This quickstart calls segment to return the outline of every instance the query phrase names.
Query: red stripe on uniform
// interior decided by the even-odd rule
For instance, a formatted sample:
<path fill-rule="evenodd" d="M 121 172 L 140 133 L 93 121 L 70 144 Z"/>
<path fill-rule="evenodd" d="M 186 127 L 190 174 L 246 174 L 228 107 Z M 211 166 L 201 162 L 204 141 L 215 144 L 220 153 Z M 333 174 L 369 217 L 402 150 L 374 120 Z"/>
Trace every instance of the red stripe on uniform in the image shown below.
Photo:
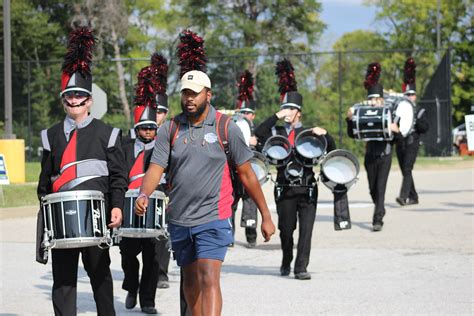
<path fill-rule="evenodd" d="M 76 150 L 77 152 L 77 133 L 75 129 L 71 134 L 71 139 L 70 139 L 62 156 L 61 161 L 60 167 L 61 169 L 66 165 L 70 163 L 75 162 L 77 159 Z M 61 187 L 68 182 L 76 178 L 77 178 L 77 165 L 73 165 L 68 168 L 62 172 L 58 179 L 54 180 L 52 188 L 53 192 L 58 192 Z"/>
<path fill-rule="evenodd" d="M 232 214 L 231 206 L 233 202 L 233 198 L 232 194 L 233 192 L 233 188 L 230 174 L 230 170 L 227 161 L 224 165 L 224 167 L 221 184 L 220 189 L 220 194 L 218 204 L 218 211 L 219 219 L 224 219 L 229 218 Z"/>
<path fill-rule="evenodd" d="M 135 161 L 129 173 L 129 179 L 133 178 L 133 177 L 143 173 L 145 172 L 144 167 L 144 155 L 145 151 L 142 151 L 138 156 Z M 143 177 L 140 178 L 135 180 L 131 182 L 129 182 L 129 189 L 135 189 L 140 187 L 143 179 Z"/>

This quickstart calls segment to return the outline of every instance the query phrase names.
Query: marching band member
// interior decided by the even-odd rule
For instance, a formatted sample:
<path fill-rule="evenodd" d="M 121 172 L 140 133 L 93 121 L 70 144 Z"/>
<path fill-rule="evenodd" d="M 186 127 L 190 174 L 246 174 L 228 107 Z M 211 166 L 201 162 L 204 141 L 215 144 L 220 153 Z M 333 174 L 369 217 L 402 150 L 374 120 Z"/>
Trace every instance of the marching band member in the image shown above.
<path fill-rule="evenodd" d="M 157 109 L 167 105 L 167 98 L 166 91 L 168 66 L 165 58 L 158 54 L 152 54 L 151 65 L 142 69 L 138 75 L 138 80 L 135 91 L 134 130 L 132 138 L 123 144 L 126 160 L 126 167 L 129 175 L 128 189 L 137 189 L 141 186 L 144 174 L 148 167 L 155 143 L 155 138 L 158 125 L 156 121 L 157 117 Z M 155 297 L 158 280 L 158 274 L 160 255 L 158 251 L 159 247 L 157 238 L 131 238 L 123 237 L 120 243 L 120 247 L 122 259 L 122 268 L 124 272 L 124 277 L 122 288 L 128 292 L 125 305 L 128 310 L 135 307 L 137 303 L 137 294 L 139 293 L 141 312 L 148 314 L 156 314 Z M 139 262 L 136 256 L 142 253 L 142 275 L 139 279 Z M 170 258 L 166 247 L 163 254 Z"/>
<path fill-rule="evenodd" d="M 403 177 L 400 193 L 396 200 L 401 206 L 415 204 L 419 204 L 418 195 L 415 188 L 412 172 L 418 152 L 420 143 L 420 135 L 427 132 L 429 125 L 425 115 L 425 110 L 419 107 L 416 107 L 415 115 L 416 119 L 413 131 L 406 138 L 399 138 L 396 143 L 396 150 L 398 161 Z M 416 64 L 413 58 L 411 57 L 406 60 L 404 68 L 404 82 L 402 86 L 403 94 L 416 106 L 416 86 L 415 82 L 416 76 Z"/>
<path fill-rule="evenodd" d="M 384 223 L 383 220 L 386 212 L 384 203 L 386 187 L 391 165 L 392 157 L 392 141 L 367 141 L 364 163 L 367 173 L 371 198 L 375 206 L 372 221 L 373 231 L 381 231 Z M 369 103 L 373 106 L 384 106 L 383 87 L 378 81 L 381 73 L 381 67 L 379 63 L 371 63 L 368 66 L 364 85 L 368 92 L 367 98 Z M 354 137 L 352 117 L 353 114 L 352 109 L 349 109 L 346 120 L 347 124 L 347 129 L 349 137 Z M 390 127 L 394 133 L 398 133 L 399 129 L 396 123 L 392 123 Z"/>
<path fill-rule="evenodd" d="M 61 122 L 41 132 L 43 151 L 40 174 L 37 192 L 40 198 L 53 192 L 61 192 L 77 190 L 96 190 L 104 193 L 108 227 L 115 228 L 121 225 L 126 180 L 120 130 L 107 125 L 89 115 L 89 111 L 93 102 L 92 95 L 92 77 L 90 66 L 95 39 L 90 29 L 80 27 L 73 31 L 69 37 L 67 54 L 62 68 L 61 87 L 61 98 L 67 117 Z M 109 248 L 89 247 L 51 250 L 53 282 L 52 298 L 55 315 L 76 315 L 78 258 L 80 254 L 91 283 L 98 315 L 115 315 L 113 300 L 113 285 L 110 264 Z"/>
<path fill-rule="evenodd" d="M 277 178 L 274 193 L 278 216 L 278 227 L 280 231 L 281 247 L 283 255 L 280 271 L 281 276 L 288 276 L 291 271 L 291 265 L 293 258 L 293 233 L 299 220 L 299 235 L 297 249 L 297 254 L 294 266 L 294 279 L 305 280 L 311 279 L 311 275 L 307 270 L 310 257 L 312 233 L 315 219 L 318 193 L 318 189 L 313 168 L 301 166 L 303 171 L 301 177 L 297 179 L 299 183 L 295 184 L 287 177 L 284 166 L 277 168 Z M 281 94 L 281 102 L 280 111 L 269 117 L 255 129 L 255 135 L 263 143 L 273 135 L 281 135 L 287 138 L 292 146 L 297 136 L 304 128 L 301 121 L 303 102 L 303 97 L 297 90 L 293 67 L 288 59 L 284 59 L 277 63 L 276 72 L 279 78 L 279 90 Z M 327 151 L 335 149 L 335 142 L 325 129 L 315 126 L 312 130 L 314 135 L 324 135 L 327 141 Z M 279 120 L 284 120 L 284 126 L 276 126 Z M 294 157 L 288 164 L 298 164 Z"/>
<path fill-rule="evenodd" d="M 238 111 L 249 124 L 251 135 L 249 141 L 249 145 L 252 150 L 256 150 L 257 143 L 257 139 L 254 134 L 255 127 L 253 121 L 255 118 L 255 114 L 256 102 L 253 98 L 253 81 L 252 74 L 247 70 L 240 75 L 238 84 L 239 92 L 237 107 Z M 246 239 L 248 248 L 253 248 L 256 246 L 257 236 L 257 226 L 258 222 L 257 207 L 246 191 L 242 189 L 242 213 L 240 226 L 245 228 Z M 235 234 L 235 219 L 234 219 L 240 197 L 237 196 L 234 200 L 232 207 L 233 211 L 232 223 L 233 225 L 233 231 Z"/>

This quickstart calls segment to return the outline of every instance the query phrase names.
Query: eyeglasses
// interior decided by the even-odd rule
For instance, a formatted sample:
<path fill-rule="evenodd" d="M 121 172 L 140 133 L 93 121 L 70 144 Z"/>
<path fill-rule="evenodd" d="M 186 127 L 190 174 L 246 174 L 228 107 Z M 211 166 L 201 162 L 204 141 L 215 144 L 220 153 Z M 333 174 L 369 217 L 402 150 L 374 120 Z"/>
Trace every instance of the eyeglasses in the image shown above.
<path fill-rule="evenodd" d="M 73 91 L 68 91 L 64 93 L 63 92 L 63 97 L 69 98 L 73 97 L 82 98 L 86 97 L 90 97 L 90 93 L 83 91 L 75 90 L 71 90 Z"/>
<path fill-rule="evenodd" d="M 405 96 L 416 96 L 416 93 L 406 93 Z"/>

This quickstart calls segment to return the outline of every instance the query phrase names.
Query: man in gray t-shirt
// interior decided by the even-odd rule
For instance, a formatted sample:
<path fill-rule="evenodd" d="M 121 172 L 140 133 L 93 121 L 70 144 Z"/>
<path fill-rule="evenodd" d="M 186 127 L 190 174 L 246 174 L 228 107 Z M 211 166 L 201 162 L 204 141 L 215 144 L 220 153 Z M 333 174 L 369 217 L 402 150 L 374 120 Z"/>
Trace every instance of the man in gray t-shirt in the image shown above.
<path fill-rule="evenodd" d="M 164 170 L 168 168 L 170 191 L 170 201 L 167 212 L 171 242 L 175 257 L 183 272 L 183 289 L 187 303 L 193 314 L 221 314 L 222 300 L 220 289 L 220 270 L 228 246 L 233 240 L 229 218 L 232 214 L 231 206 L 233 201 L 231 177 L 226 155 L 220 144 L 216 121 L 219 113 L 209 104 L 212 95 L 210 78 L 202 71 L 191 71 L 184 74 L 181 80 L 181 102 L 183 113 L 177 116 L 174 121 L 180 127 L 175 135 L 171 135 L 170 122 L 166 122 L 159 130 L 151 162 L 143 181 L 135 206 L 137 215 L 143 215 L 148 204 L 148 197 L 158 185 Z M 261 230 L 265 241 L 269 241 L 275 230 L 263 193 L 249 161 L 253 155 L 246 145 L 240 129 L 231 121 L 228 126 L 228 138 L 230 155 L 243 185 L 260 210 L 262 218 Z"/>

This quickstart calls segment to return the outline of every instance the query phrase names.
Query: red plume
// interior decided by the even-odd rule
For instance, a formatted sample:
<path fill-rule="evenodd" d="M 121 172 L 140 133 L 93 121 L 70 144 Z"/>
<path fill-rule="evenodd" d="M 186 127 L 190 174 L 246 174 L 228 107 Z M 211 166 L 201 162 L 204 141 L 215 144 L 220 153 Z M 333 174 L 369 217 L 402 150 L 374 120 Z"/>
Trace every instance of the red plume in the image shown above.
<path fill-rule="evenodd" d="M 277 61 L 275 74 L 279 77 L 279 92 L 283 95 L 288 92 L 297 91 L 297 83 L 295 78 L 294 69 L 291 63 L 288 59 L 284 58 L 284 59 L 278 62 Z"/>
<path fill-rule="evenodd" d="M 377 84 L 381 73 L 381 65 L 378 63 L 372 63 L 368 65 L 368 66 L 366 74 L 366 78 L 364 82 L 364 87 L 367 89 Z"/>
<path fill-rule="evenodd" d="M 153 80 L 154 92 L 157 94 L 166 94 L 167 86 L 167 80 L 168 70 L 167 59 L 160 54 L 154 53 L 151 58 L 151 66 L 150 66 L 154 76 Z"/>
<path fill-rule="evenodd" d="M 416 65 L 415 60 L 411 57 L 410 57 L 406 60 L 404 68 L 404 75 L 403 82 L 406 84 L 413 84 L 415 83 L 416 75 Z"/>
<path fill-rule="evenodd" d="M 138 80 L 135 89 L 135 96 L 134 101 L 135 105 L 140 106 L 149 106 L 155 108 L 156 106 L 154 88 L 154 76 L 152 66 L 149 66 L 142 68 L 137 77 Z"/>
<path fill-rule="evenodd" d="M 180 72 L 180 79 L 187 71 L 198 70 L 206 73 L 206 67 L 207 59 L 205 55 L 204 45 L 204 41 L 201 37 L 189 30 L 184 30 L 180 35 L 180 43 L 177 48 L 178 65 L 181 67 Z"/>
<path fill-rule="evenodd" d="M 247 70 L 245 70 L 239 77 L 239 82 L 238 80 L 237 86 L 239 90 L 238 101 L 238 107 L 239 109 L 243 101 L 253 100 L 253 77 L 251 72 Z"/>
<path fill-rule="evenodd" d="M 70 76 L 74 73 L 78 71 L 85 77 L 90 76 L 91 72 L 90 66 L 92 62 L 92 50 L 95 44 L 96 40 L 91 30 L 85 27 L 79 27 L 72 31 L 69 35 L 67 50 L 64 63 L 63 62 L 62 70 Z"/>

